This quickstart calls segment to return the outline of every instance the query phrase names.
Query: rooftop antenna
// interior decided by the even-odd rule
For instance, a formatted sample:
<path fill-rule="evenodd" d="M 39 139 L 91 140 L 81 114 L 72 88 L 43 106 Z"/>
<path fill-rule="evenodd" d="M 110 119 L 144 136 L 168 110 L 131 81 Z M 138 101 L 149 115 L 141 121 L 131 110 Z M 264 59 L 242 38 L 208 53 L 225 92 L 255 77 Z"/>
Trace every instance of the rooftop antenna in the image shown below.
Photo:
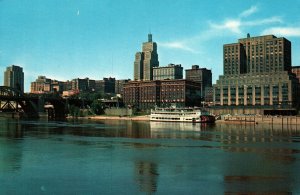
<path fill-rule="evenodd" d="M 114 75 L 114 61 L 113 57 L 114 57 L 112 53 L 111 61 L 112 67 L 112 71 L 111 75 Z"/>
<path fill-rule="evenodd" d="M 150 27 L 148 37 L 148 42 L 152 42 L 152 38 L 151 29 Z"/>

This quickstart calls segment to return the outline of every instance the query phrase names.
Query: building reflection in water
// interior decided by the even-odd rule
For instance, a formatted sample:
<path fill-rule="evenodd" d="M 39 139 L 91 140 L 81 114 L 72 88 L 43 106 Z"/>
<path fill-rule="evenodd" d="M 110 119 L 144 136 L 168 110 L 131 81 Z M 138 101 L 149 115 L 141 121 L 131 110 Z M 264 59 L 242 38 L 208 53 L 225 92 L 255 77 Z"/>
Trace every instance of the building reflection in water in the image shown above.
<path fill-rule="evenodd" d="M 158 165 L 152 162 L 146 162 L 138 161 L 140 162 L 135 162 L 135 179 L 138 184 L 139 187 L 139 191 L 144 192 L 148 193 L 146 194 L 151 194 L 157 191 L 157 185 L 159 173 L 158 172 Z"/>
<path fill-rule="evenodd" d="M 259 125 L 246 125 L 220 124 L 218 129 L 221 133 L 219 140 L 222 144 L 221 149 L 230 152 L 229 157 L 224 159 L 224 177 L 225 191 L 229 194 L 259 194 L 263 193 L 270 194 L 290 194 L 291 189 L 294 181 L 297 181 L 297 175 L 294 171 L 298 169 L 292 165 L 296 162 L 296 154 L 300 154 L 300 150 L 296 149 L 292 144 L 298 142 L 300 133 L 295 126 L 283 129 L 281 125 L 274 125 L 270 126 L 269 124 Z M 241 155 L 241 153 L 245 153 L 245 155 Z M 284 169 L 281 167 L 288 167 Z"/>
<path fill-rule="evenodd" d="M 22 146 L 19 141 L 23 138 L 24 134 L 24 130 L 20 124 L 14 120 L 4 118 L 0 118 L 0 172 L 12 171 L 16 171 L 20 169 L 21 168 L 22 154 L 23 148 L 22 150 Z"/>
<path fill-rule="evenodd" d="M 16 139 L 23 138 L 24 134 L 24 128 L 22 128 L 22 125 L 15 120 L 14 119 L 0 118 L 0 137 L 4 137 L 12 139 Z"/>
<path fill-rule="evenodd" d="M 151 135 L 150 126 L 149 122 L 133 121 L 131 121 L 127 123 L 127 136 L 131 138 L 151 138 Z"/>
<path fill-rule="evenodd" d="M 153 138 L 157 138 L 164 139 L 162 138 L 183 139 L 188 139 L 197 140 L 212 141 L 214 137 L 212 133 L 210 132 L 215 128 L 214 124 L 191 123 L 169 122 L 150 122 L 151 133 L 151 137 Z"/>
<path fill-rule="evenodd" d="M 209 141 L 212 149 L 220 149 L 228 153 L 224 156 L 222 166 L 224 174 L 224 191 L 228 194 L 243 194 L 247 193 L 258 194 L 265 192 L 268 194 L 290 194 L 295 181 L 299 181 L 298 172 L 299 168 L 294 165 L 297 159 L 296 155 L 300 154 L 300 150 L 295 147 L 300 141 L 300 131 L 296 125 L 283 126 L 279 125 L 262 124 L 258 125 L 254 124 L 218 124 L 215 126 L 209 126 L 201 124 L 178 123 L 156 122 L 150 122 L 151 134 L 151 138 L 165 138 L 188 139 Z M 281 167 L 287 167 L 285 170 Z"/>
<path fill-rule="evenodd" d="M 119 120 L 107 120 L 103 121 L 80 121 L 73 124 L 75 124 L 79 123 L 77 127 L 74 127 L 70 128 L 69 126 L 70 132 L 68 133 L 74 134 L 80 136 L 86 136 L 107 137 L 117 137 L 138 138 L 151 138 L 150 126 L 149 122 L 133 121 Z M 87 128 L 82 128 L 82 125 L 88 125 Z M 64 130 L 67 131 L 67 129 Z"/>
<path fill-rule="evenodd" d="M 222 175 L 224 186 L 224 192 L 231 194 L 247 194 L 247 193 L 258 194 L 264 192 L 271 194 L 274 192 L 280 192 L 287 195 L 290 191 L 295 191 L 295 182 L 300 181 L 298 174 L 299 170 L 298 159 L 300 152 L 298 144 L 300 143 L 300 132 L 296 125 L 285 127 L 281 125 L 259 124 L 217 124 L 214 126 L 202 124 L 157 122 L 128 121 L 120 120 L 93 121 L 89 120 L 83 121 L 65 122 L 21 121 L 5 119 L 0 119 L 0 171 L 15 171 L 20 169 L 22 163 L 23 147 L 28 137 L 43 138 L 50 138 L 54 135 L 64 141 L 63 137 L 57 135 L 67 135 L 103 137 L 113 137 L 130 138 L 128 139 L 122 139 L 121 144 L 125 143 L 127 148 L 128 144 L 135 149 L 134 159 L 132 161 L 134 164 L 134 178 L 138 185 L 141 192 L 154 193 L 158 191 L 159 181 L 159 172 L 158 167 L 162 167 L 162 164 L 143 151 L 137 151 L 138 149 L 151 147 L 157 149 L 157 153 L 152 156 L 156 157 L 164 146 L 173 146 L 164 148 L 171 153 L 175 151 L 179 148 L 188 151 L 190 146 L 192 152 L 196 154 L 203 152 L 204 156 L 196 156 L 188 157 L 188 161 L 194 159 L 212 163 L 208 166 L 217 171 L 216 175 Z M 105 142 L 105 139 L 82 139 L 77 136 L 74 143 L 94 144 L 110 146 L 116 142 Z M 207 161 L 207 155 L 217 154 L 210 159 Z M 72 141 L 74 137 L 67 139 Z M 177 139 L 174 143 L 172 139 Z M 54 139 L 55 142 L 60 139 Z"/>

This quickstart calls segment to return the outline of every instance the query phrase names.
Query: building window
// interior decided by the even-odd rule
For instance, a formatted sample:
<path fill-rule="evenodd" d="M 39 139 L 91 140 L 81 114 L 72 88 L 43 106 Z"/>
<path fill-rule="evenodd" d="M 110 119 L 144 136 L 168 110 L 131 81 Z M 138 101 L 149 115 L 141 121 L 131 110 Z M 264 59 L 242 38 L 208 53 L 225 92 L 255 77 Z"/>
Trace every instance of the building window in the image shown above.
<path fill-rule="evenodd" d="M 249 86 L 247 88 L 247 105 L 252 105 L 252 96 L 253 98 L 252 93 L 252 88 L 253 87 Z"/>
<path fill-rule="evenodd" d="M 265 85 L 264 88 L 264 105 L 270 105 L 270 89 L 269 85 Z"/>
<path fill-rule="evenodd" d="M 272 97 L 273 95 L 273 105 L 278 105 L 279 103 L 279 89 L 278 85 L 274 85 L 273 88 Z"/>
<path fill-rule="evenodd" d="M 244 88 L 245 87 L 241 86 L 239 87 L 238 88 L 238 104 L 240 105 L 244 105 Z"/>
<path fill-rule="evenodd" d="M 255 103 L 256 105 L 260 105 L 261 103 L 261 87 L 259 86 L 255 86 Z"/>
<path fill-rule="evenodd" d="M 230 89 L 230 93 L 231 99 L 230 97 L 231 104 L 235 104 L 236 98 L 236 88 L 235 87 L 231 87 Z"/>
<path fill-rule="evenodd" d="M 288 99 L 288 85 L 289 84 L 285 83 L 282 85 L 282 104 L 287 105 L 289 100 Z"/>

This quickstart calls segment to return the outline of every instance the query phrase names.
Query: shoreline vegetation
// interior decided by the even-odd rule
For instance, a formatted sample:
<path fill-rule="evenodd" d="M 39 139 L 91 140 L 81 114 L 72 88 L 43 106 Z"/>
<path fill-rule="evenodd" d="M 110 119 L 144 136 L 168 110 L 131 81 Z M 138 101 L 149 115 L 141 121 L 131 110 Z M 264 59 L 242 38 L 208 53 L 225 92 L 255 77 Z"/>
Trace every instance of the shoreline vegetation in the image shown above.
<path fill-rule="evenodd" d="M 223 119 L 217 120 L 216 119 L 216 123 L 238 124 L 275 124 L 300 125 L 300 116 L 258 116 L 254 115 L 256 116 L 225 116 Z M 141 121 L 150 121 L 150 116 L 148 115 L 132 116 L 117 116 L 97 115 L 92 115 L 94 116 L 78 117 L 67 117 L 70 118 L 79 118 L 93 120 L 122 120 Z"/>

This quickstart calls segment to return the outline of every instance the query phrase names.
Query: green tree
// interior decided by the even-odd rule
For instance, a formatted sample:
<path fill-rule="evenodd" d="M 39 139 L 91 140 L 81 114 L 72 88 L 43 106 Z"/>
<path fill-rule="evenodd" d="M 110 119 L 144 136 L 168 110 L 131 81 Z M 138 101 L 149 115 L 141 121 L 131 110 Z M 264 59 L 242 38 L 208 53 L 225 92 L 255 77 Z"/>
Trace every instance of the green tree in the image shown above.
<path fill-rule="evenodd" d="M 99 114 L 103 114 L 104 112 L 104 105 L 100 100 L 96 99 L 92 102 L 91 107 L 91 109 L 93 113 L 99 115 Z"/>
<path fill-rule="evenodd" d="M 80 110 L 77 106 L 71 105 L 69 107 L 69 114 L 74 117 L 78 117 L 80 113 Z"/>

